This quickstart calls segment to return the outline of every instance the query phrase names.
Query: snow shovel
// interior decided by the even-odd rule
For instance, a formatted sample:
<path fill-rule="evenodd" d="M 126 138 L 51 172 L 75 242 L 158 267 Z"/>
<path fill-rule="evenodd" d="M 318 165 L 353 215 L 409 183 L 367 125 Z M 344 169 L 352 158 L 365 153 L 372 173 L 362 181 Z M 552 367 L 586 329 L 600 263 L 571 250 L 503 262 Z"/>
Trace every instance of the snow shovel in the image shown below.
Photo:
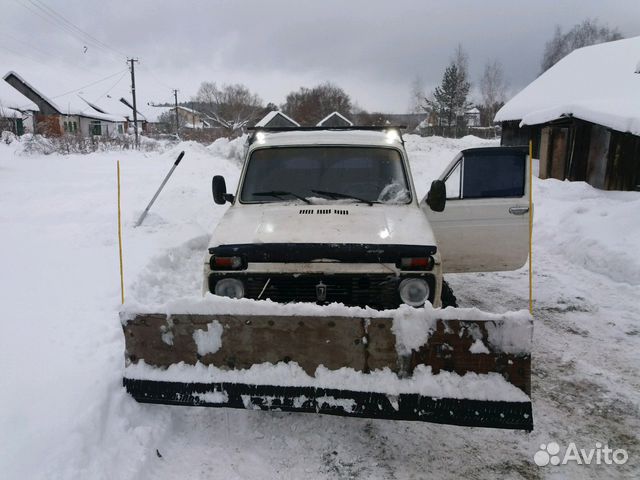
<path fill-rule="evenodd" d="M 379 312 L 380 316 L 328 316 L 275 314 L 259 315 L 251 314 L 121 313 L 126 346 L 125 389 L 139 402 L 166 404 L 303 412 L 382 419 L 422 421 L 453 425 L 532 430 L 533 423 L 530 397 L 532 320 L 527 312 L 501 315 L 482 314 L 476 310 L 449 309 L 439 319 L 437 310 L 412 309 L 406 306 L 396 311 Z"/>

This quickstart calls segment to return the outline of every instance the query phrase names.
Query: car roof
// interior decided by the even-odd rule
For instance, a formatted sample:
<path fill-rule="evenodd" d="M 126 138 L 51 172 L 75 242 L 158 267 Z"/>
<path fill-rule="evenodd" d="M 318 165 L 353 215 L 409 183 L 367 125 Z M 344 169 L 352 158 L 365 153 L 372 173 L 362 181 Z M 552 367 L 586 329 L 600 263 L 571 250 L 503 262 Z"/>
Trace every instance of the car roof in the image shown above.
<path fill-rule="evenodd" d="M 390 137 L 387 131 L 355 130 L 316 130 L 308 131 L 300 130 L 298 131 L 282 131 L 278 132 L 268 131 L 256 131 L 254 139 L 250 146 L 251 150 L 259 148 L 283 146 L 310 145 L 339 145 L 374 146 L 387 147 L 391 146 L 402 147 L 402 141 L 400 135 Z"/>

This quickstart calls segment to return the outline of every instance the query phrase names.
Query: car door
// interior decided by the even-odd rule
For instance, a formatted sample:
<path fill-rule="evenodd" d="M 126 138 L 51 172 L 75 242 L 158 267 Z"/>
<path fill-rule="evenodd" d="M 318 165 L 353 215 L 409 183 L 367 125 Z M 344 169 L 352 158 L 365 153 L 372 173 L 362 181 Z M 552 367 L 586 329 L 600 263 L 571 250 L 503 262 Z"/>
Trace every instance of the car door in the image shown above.
<path fill-rule="evenodd" d="M 447 199 L 443 212 L 433 211 L 426 202 L 426 196 L 421 202 L 421 207 L 427 216 L 434 231 L 445 272 L 476 272 L 514 270 L 524 266 L 528 257 L 529 202 L 529 160 L 526 147 L 487 147 L 463 150 L 447 167 L 439 179 L 445 182 Z"/>

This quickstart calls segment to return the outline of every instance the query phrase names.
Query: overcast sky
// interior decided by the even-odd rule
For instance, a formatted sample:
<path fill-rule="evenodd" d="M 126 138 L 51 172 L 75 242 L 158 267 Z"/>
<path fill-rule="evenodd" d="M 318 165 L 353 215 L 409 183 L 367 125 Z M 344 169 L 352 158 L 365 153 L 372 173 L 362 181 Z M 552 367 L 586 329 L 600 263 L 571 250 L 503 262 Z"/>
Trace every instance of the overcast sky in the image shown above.
<path fill-rule="evenodd" d="M 172 101 L 172 88 L 179 88 L 179 100 L 189 100 L 203 80 L 225 83 L 244 83 L 266 102 L 282 103 L 287 93 L 302 86 L 310 87 L 328 80 L 344 88 L 363 109 L 402 113 L 408 110 L 410 83 L 418 75 L 423 79 L 427 93 L 439 82 L 458 42 L 469 54 L 471 79 L 476 85 L 486 60 L 494 58 L 502 61 L 513 94 L 537 76 L 544 45 L 558 24 L 566 29 L 587 18 L 597 18 L 603 23 L 617 27 L 627 37 L 640 35 L 640 1 L 584 0 L 558 1 L 365 1 L 240 1 L 173 1 L 2 0 L 2 16 L 0 20 L 0 74 L 14 70 L 52 97 L 106 78 L 91 87 L 95 91 L 129 94 L 129 79 L 125 63 L 126 55 L 140 58 L 136 71 L 139 103 Z M 15 103 L 24 98 L 2 81 L 0 100 Z M 89 33 L 94 38 L 88 38 L 74 27 Z"/>

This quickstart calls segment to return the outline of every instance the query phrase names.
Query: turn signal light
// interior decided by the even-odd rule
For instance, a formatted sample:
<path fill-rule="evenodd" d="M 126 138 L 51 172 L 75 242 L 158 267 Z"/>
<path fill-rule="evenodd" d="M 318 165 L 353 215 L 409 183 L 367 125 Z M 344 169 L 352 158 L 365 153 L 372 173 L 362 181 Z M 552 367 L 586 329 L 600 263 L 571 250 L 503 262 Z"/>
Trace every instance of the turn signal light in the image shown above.
<path fill-rule="evenodd" d="M 398 267 L 403 270 L 432 270 L 434 263 L 433 257 L 429 256 L 430 257 L 409 257 L 401 258 Z"/>
<path fill-rule="evenodd" d="M 241 270 L 246 268 L 246 263 L 243 257 L 239 256 L 223 257 L 216 256 L 212 256 L 210 260 L 210 266 L 212 270 Z"/>

